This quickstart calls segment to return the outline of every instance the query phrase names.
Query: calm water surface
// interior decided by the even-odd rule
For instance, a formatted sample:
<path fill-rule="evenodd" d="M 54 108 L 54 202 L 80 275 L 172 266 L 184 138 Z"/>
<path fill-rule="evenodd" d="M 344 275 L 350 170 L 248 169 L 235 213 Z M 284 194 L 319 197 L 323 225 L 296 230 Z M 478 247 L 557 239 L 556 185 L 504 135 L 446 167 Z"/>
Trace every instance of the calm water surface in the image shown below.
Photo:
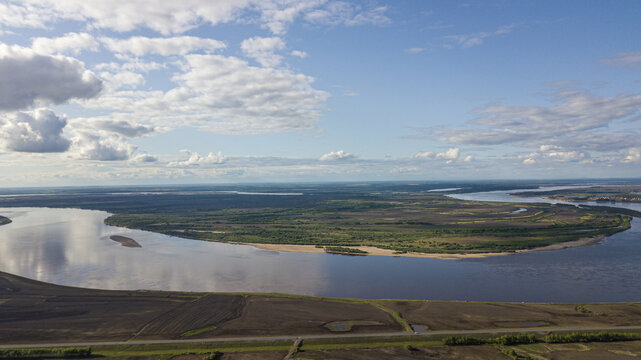
<path fill-rule="evenodd" d="M 613 235 L 597 245 L 571 249 L 458 261 L 374 256 L 358 257 L 324 254 L 283 253 L 258 249 L 248 246 L 188 240 L 159 234 L 104 225 L 103 220 L 110 214 L 106 212 L 72 209 L 22 208 L 0 208 L 0 214 L 11 218 L 13 223 L 0 227 L 0 270 L 35 279 L 59 284 L 108 289 L 153 289 L 172 290 L 277 292 L 340 297 L 503 301 L 641 301 L 641 220 L 634 218 L 631 230 Z M 515 201 L 505 192 L 455 195 L 462 198 L 495 201 Z M 126 248 L 108 238 L 116 234 L 131 237 L 141 244 L 143 248 Z M 641 204 L 625 204 L 631 208 L 641 210 Z M 528 198 L 516 200 L 521 202 L 542 201 Z"/>

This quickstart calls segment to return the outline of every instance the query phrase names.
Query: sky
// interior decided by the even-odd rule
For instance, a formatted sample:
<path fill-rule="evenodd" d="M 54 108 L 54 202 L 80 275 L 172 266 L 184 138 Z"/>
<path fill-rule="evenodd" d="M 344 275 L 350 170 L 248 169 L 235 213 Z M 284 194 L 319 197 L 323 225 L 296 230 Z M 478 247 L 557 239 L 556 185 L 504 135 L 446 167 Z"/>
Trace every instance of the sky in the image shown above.
<path fill-rule="evenodd" d="M 249 0 L 18 0 L 0 0 L 0 187 L 40 186 L 270 182 L 596 178 L 641 177 L 641 1 L 593 1 Z"/>

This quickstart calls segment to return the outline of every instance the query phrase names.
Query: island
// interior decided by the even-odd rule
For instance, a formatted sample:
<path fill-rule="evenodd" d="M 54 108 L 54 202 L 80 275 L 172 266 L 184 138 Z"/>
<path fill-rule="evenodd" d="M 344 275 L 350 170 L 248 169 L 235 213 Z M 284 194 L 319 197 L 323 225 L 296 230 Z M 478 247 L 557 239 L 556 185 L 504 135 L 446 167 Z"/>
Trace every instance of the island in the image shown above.
<path fill-rule="evenodd" d="M 135 240 L 128 237 L 117 235 L 114 235 L 110 236 L 110 239 L 119 243 L 123 246 L 133 248 L 142 248 L 142 246 L 137 242 Z"/>
<path fill-rule="evenodd" d="M 541 196 L 552 200 L 571 201 L 589 201 L 609 203 L 625 202 L 636 203 L 641 203 L 641 186 L 635 185 L 621 185 L 619 186 L 596 186 L 556 190 L 552 191 L 526 192 L 517 192 L 511 195 L 519 197 L 536 196 Z"/>
<path fill-rule="evenodd" d="M 1 216 L 0 217 L 0 225 L 5 225 L 11 223 L 12 221 L 8 218 Z"/>
<path fill-rule="evenodd" d="M 276 202 L 271 206 L 248 208 L 231 207 L 209 211 L 200 211 L 193 209 L 158 211 L 156 207 L 138 210 L 134 213 L 117 213 L 106 219 L 105 224 L 134 229 L 138 229 L 198 240 L 246 244 L 271 250 L 306 252 L 327 252 L 354 255 L 373 255 L 431 257 L 447 259 L 497 255 L 542 249 L 553 249 L 591 244 L 605 237 L 629 228 L 631 216 L 640 215 L 636 212 L 611 208 L 581 208 L 569 205 L 504 203 L 457 200 L 438 193 L 417 192 L 404 194 L 357 196 L 319 201 L 308 206 L 285 206 Z M 551 246 L 564 242 L 565 246 Z"/>

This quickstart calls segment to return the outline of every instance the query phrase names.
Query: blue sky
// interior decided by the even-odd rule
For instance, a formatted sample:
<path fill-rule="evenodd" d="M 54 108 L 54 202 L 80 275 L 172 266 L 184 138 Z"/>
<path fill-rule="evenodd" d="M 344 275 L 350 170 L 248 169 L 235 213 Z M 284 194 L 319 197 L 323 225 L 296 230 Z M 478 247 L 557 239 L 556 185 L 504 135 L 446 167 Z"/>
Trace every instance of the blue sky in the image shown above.
<path fill-rule="evenodd" d="M 0 173 L 0 186 L 296 181 L 421 180 L 529 178 L 636 177 L 641 173 L 640 120 L 641 94 L 641 3 L 634 1 L 468 1 L 427 1 L 239 0 L 221 1 L 29 0 L 0 2 Z"/>

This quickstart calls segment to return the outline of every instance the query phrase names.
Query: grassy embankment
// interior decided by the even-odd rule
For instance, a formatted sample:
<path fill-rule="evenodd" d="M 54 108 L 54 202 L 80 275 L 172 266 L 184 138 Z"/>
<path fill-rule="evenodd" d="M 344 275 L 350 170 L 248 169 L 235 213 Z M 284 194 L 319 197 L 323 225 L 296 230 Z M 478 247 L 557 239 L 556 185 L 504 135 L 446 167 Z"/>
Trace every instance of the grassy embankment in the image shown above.
<path fill-rule="evenodd" d="M 364 199 L 327 200 L 310 206 L 292 207 L 231 208 L 205 212 L 193 211 L 186 213 L 158 213 L 154 210 L 114 215 L 105 220 L 106 224 L 157 232 L 187 238 L 210 241 L 294 245 L 312 245 L 332 248 L 368 246 L 404 253 L 411 252 L 444 254 L 506 252 L 539 247 L 591 237 L 606 236 L 630 228 L 630 217 L 610 208 L 586 209 L 563 205 L 496 203 L 457 200 L 437 194 L 416 193 L 404 195 L 374 196 Z M 527 209 L 523 212 L 513 213 L 517 209 Z"/>

